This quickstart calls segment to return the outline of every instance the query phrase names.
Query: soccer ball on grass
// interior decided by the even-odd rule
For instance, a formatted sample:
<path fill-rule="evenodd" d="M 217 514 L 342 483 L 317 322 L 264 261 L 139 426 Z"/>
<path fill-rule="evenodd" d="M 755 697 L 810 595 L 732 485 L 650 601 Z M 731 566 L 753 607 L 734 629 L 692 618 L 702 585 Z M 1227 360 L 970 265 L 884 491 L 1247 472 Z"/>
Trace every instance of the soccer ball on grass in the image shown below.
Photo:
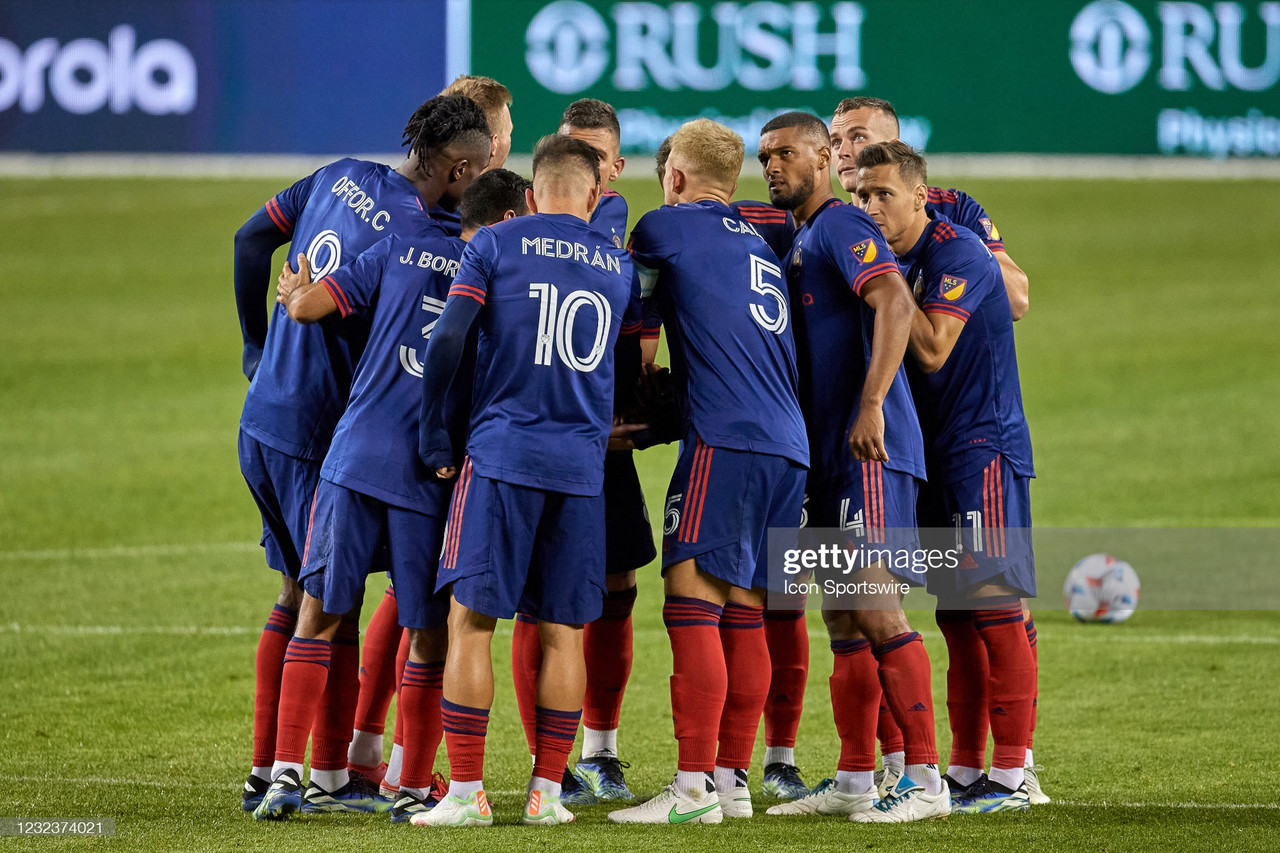
<path fill-rule="evenodd" d="M 1100 553 L 1087 556 L 1076 563 L 1068 573 L 1064 586 L 1064 594 L 1068 610 L 1079 622 L 1120 623 L 1131 617 L 1138 603 L 1140 588 L 1138 576 L 1131 565 L 1110 555 Z"/>

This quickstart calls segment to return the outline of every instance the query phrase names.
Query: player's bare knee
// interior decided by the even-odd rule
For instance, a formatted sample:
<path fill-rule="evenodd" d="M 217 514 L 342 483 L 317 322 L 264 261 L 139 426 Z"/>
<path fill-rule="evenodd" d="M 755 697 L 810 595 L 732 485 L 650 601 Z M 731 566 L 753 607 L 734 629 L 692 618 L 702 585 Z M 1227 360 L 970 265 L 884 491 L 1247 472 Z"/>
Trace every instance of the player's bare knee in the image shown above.
<path fill-rule="evenodd" d="M 343 614 L 331 614 L 324 611 L 322 601 L 304 592 L 294 636 L 304 639 L 320 639 L 328 641 L 332 640 L 343 618 Z"/>
<path fill-rule="evenodd" d="M 298 581 L 283 574 L 281 589 L 277 602 L 280 606 L 296 612 L 300 609 L 303 598 L 303 591 Z"/>
<path fill-rule="evenodd" d="M 410 660 L 416 663 L 427 663 L 443 661 L 447 655 L 448 643 L 448 628 L 409 628 Z"/>

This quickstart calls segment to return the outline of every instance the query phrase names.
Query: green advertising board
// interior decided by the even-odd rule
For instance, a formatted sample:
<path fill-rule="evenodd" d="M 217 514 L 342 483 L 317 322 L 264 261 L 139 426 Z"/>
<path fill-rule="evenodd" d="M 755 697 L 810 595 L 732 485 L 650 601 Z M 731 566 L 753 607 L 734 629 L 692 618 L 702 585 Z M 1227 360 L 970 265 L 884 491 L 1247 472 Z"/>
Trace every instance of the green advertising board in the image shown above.
<path fill-rule="evenodd" d="M 749 141 L 768 118 L 786 109 L 807 109 L 829 117 L 840 98 L 860 94 L 889 98 L 903 117 L 903 139 L 931 152 L 1005 152 L 1280 157 L 1280 2 L 1156 2 L 1152 0 L 911 0 L 630 2 L 622 0 L 450 0 L 451 15 L 470 10 L 470 71 L 500 79 L 514 92 L 515 149 L 529 151 L 540 134 L 552 131 L 562 108 L 579 97 L 596 97 L 614 104 L 622 123 L 624 149 L 650 152 L 683 121 L 701 114 L 727 122 Z"/>

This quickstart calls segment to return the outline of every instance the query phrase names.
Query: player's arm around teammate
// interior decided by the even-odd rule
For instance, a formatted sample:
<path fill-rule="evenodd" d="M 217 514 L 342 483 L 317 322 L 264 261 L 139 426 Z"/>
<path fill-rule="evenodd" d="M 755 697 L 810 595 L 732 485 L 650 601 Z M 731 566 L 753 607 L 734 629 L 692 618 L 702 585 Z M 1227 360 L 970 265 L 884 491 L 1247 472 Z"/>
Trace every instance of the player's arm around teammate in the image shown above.
<path fill-rule="evenodd" d="M 1022 408 L 1008 301 L 990 250 L 964 228 L 956 228 L 941 213 L 926 211 L 926 168 L 923 158 L 902 142 L 869 145 L 858 155 L 857 194 L 865 210 L 874 218 L 918 291 L 920 303 L 912 332 L 911 357 L 924 375 L 912 375 L 912 389 L 918 408 L 931 414 L 927 428 L 930 484 L 920 512 L 923 526 L 948 530 L 964 519 L 975 520 L 962 535 L 964 557 L 960 567 L 929 578 L 929 589 L 938 596 L 938 622 L 949 644 L 954 672 L 981 663 L 988 673 L 984 684 L 968 685 L 949 677 L 949 711 L 955 736 L 948 776 L 953 788 L 953 810 L 962 813 L 1025 810 L 1031 801 L 1023 770 L 1035 692 L 1035 664 L 1018 599 L 1035 594 L 1034 559 L 1030 548 L 1028 478 L 1032 476 L 1030 443 Z M 990 774 L 982 774 L 987 708 L 995 746 Z M 981 742 L 974 742 L 969 731 L 982 731 Z"/>
<path fill-rule="evenodd" d="M 897 140 L 899 132 L 898 117 L 891 104 L 879 98 L 856 97 L 842 100 L 837 106 L 831 123 L 831 138 L 837 179 L 847 192 L 854 193 L 857 179 L 856 156 L 866 145 Z M 1006 250 L 998 229 L 977 201 L 958 191 L 927 188 L 927 202 L 940 210 L 955 223 L 973 230 L 989 247 L 999 264 L 1014 321 L 1021 319 L 1029 309 L 1029 278 Z"/>

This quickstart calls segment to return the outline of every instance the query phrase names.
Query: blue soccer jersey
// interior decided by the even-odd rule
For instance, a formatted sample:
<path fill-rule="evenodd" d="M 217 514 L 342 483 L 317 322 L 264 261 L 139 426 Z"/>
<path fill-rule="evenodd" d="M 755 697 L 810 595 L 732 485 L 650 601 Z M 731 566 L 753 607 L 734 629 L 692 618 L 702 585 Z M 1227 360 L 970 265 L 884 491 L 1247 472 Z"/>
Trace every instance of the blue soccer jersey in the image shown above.
<path fill-rule="evenodd" d="M 898 261 L 922 311 L 955 317 L 966 323 L 941 369 L 928 375 L 912 366 L 908 373 L 926 442 L 928 468 L 933 478 L 952 483 L 985 467 L 996 454 L 1003 455 L 1019 477 L 1034 477 L 1029 432 L 1023 409 L 1011 314 L 998 263 L 976 234 L 954 225 L 943 216 L 935 215 L 913 248 Z"/>
<path fill-rule="evenodd" d="M 859 296 L 863 284 L 876 277 L 899 269 L 876 223 L 861 208 L 832 199 L 797 230 L 789 256 L 785 260 L 800 372 L 800 402 L 808 426 L 813 475 L 836 479 L 854 474 L 857 464 L 848 447 L 847 435 L 856 420 L 866 372 L 871 359 L 875 312 Z M 885 446 L 888 456 L 884 467 L 925 479 L 922 435 L 904 369 L 900 366 L 883 404 Z"/>
<path fill-rule="evenodd" d="M 490 479 L 573 495 L 592 496 L 600 493 L 615 390 L 614 345 L 621 330 L 639 335 L 640 315 L 638 285 L 629 256 L 580 219 L 569 214 L 538 214 L 509 220 L 480 230 L 468 245 L 448 300 L 473 300 L 481 306 L 470 431 L 466 449 L 476 473 Z M 424 400 L 424 431 L 443 420 Z M 421 450 L 425 457 L 443 450 L 426 437 Z M 425 371 L 432 372 L 434 347 L 429 350 Z"/>
<path fill-rule="evenodd" d="M 429 210 L 430 216 L 449 236 L 459 237 L 462 230 L 459 209 L 447 210 L 437 205 Z"/>
<path fill-rule="evenodd" d="M 981 205 L 976 200 L 959 190 L 927 187 L 926 210 L 932 214 L 940 214 L 954 224 L 972 231 L 993 251 L 1004 251 L 1004 245 L 998 230 Z"/>
<path fill-rule="evenodd" d="M 625 199 L 613 190 L 605 189 L 592 215 L 590 226 L 611 241 L 614 246 L 620 248 L 625 245 L 625 237 L 628 218 L 628 208 Z"/>
<path fill-rule="evenodd" d="M 446 236 L 441 228 L 437 234 L 405 238 L 394 235 L 376 244 L 351 263 L 320 279 L 344 315 L 369 313 L 371 325 L 368 343 L 356 369 L 349 405 L 339 422 L 321 472 L 322 478 L 393 505 L 429 515 L 443 514 L 450 491 L 423 465 L 418 455 L 419 419 L 422 397 L 422 360 L 431 331 L 443 310 L 465 244 L 459 239 Z"/>
<path fill-rule="evenodd" d="M 309 326 L 290 321 L 284 306 L 277 305 L 267 333 L 263 352 L 247 394 L 241 420 L 241 430 L 267 446 L 296 457 L 318 461 L 325 456 L 336 424 L 345 409 L 356 364 L 367 335 L 367 324 L 335 317 Z M 375 243 L 393 234 L 412 235 L 434 227 L 413 184 L 389 166 L 346 158 L 325 167 L 267 201 L 265 211 L 278 228 L 291 238 L 290 263 L 296 265 L 296 254 L 305 253 L 316 280 L 349 263 Z"/>
<path fill-rule="evenodd" d="M 784 275 L 775 255 L 751 223 L 735 215 L 730 207 L 715 200 L 661 207 L 644 215 L 631 234 L 631 248 L 646 296 L 651 294 L 667 330 L 676 399 L 687 428 L 692 427 L 706 445 L 781 456 L 805 466 L 809 460 L 807 438 L 797 396 L 797 370 Z"/>
<path fill-rule="evenodd" d="M 790 249 L 795 233 L 794 217 L 790 211 L 781 210 L 763 202 L 745 200 L 731 202 L 730 207 L 739 218 L 750 223 L 779 259 L 785 258 Z"/>
<path fill-rule="evenodd" d="M 790 211 L 781 210 L 763 202 L 751 201 L 734 201 L 728 205 L 738 218 L 750 224 L 780 260 L 788 255 L 795 232 L 794 219 Z M 642 334 L 643 338 L 653 340 L 661 336 L 661 317 L 652 302 L 645 305 Z"/>

